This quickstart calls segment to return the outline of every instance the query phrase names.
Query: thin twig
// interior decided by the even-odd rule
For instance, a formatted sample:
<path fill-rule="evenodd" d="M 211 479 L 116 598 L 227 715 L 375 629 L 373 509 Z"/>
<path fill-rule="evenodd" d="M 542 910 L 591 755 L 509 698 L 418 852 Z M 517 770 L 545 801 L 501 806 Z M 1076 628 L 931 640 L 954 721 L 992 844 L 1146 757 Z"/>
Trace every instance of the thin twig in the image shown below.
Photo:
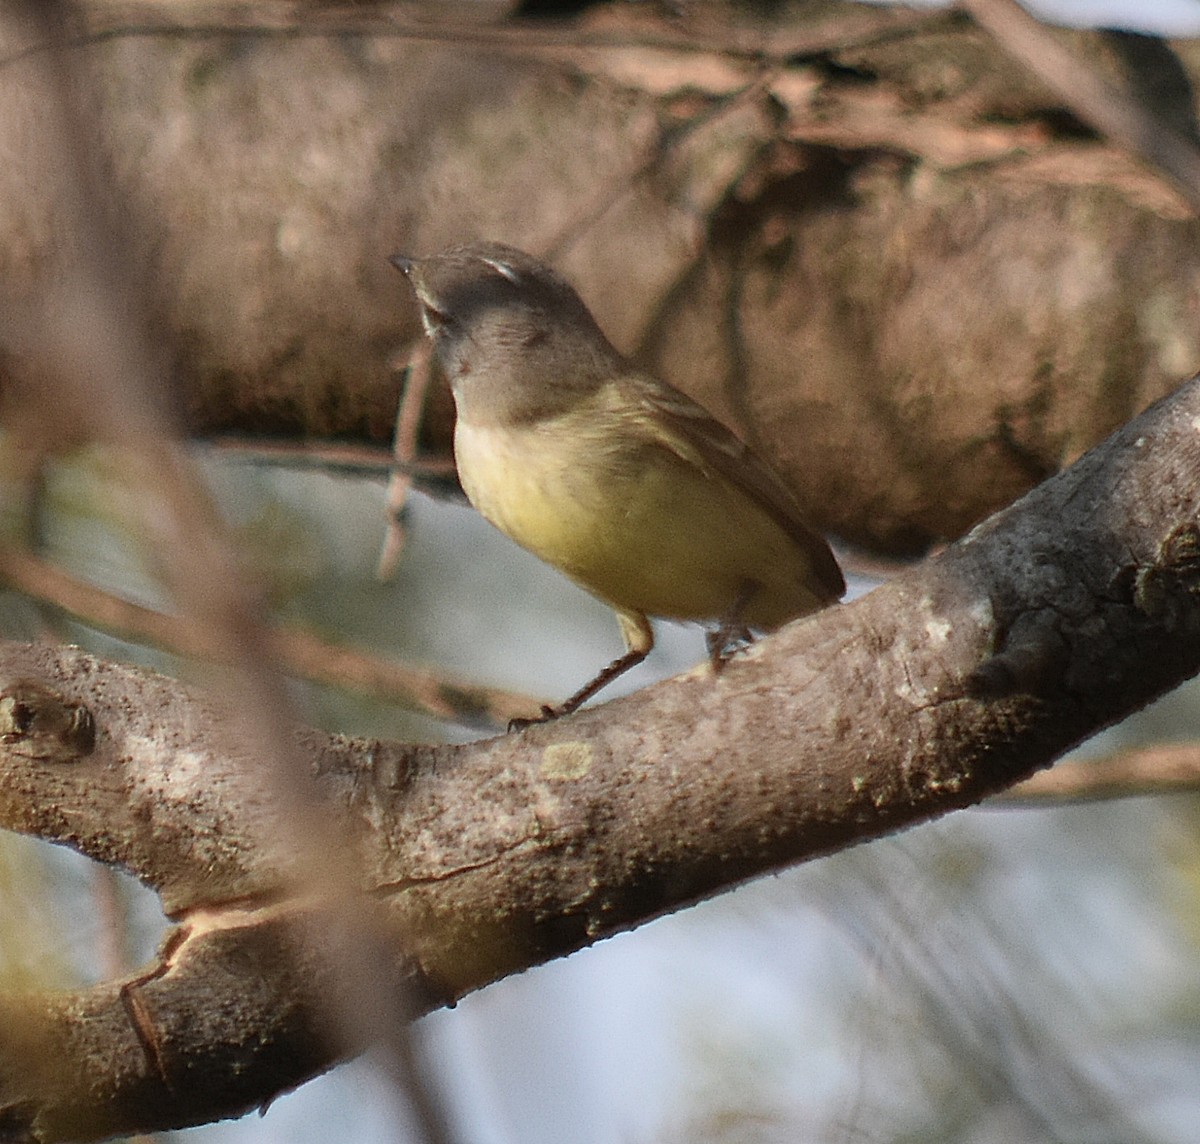
<path fill-rule="evenodd" d="M 440 719 L 483 728 L 503 727 L 512 719 L 541 709 L 539 700 L 513 692 L 476 685 L 433 670 L 400 665 L 327 642 L 300 628 L 276 625 L 266 631 L 272 655 L 282 672 L 332 687 L 372 694 Z M 209 627 L 185 615 L 170 615 L 133 603 L 79 579 L 32 554 L 7 548 L 0 550 L 0 579 L 24 594 L 65 611 L 87 625 L 133 641 L 210 662 L 223 660 L 222 646 Z"/>
<path fill-rule="evenodd" d="M 398 405 L 393 441 L 393 466 L 387 489 L 385 535 L 377 567 L 377 579 L 386 582 L 392 578 L 406 543 L 405 513 L 408 495 L 413 483 L 409 467 L 418 450 L 418 438 L 427 394 L 432 375 L 430 344 L 423 338 L 413 347 L 409 356 L 406 379 Z"/>
<path fill-rule="evenodd" d="M 1200 791 L 1200 743 L 1155 745 L 1118 752 L 1101 758 L 1063 762 L 1026 780 L 989 800 L 984 806 L 1028 806 L 1065 803 L 1077 803 Z"/>
<path fill-rule="evenodd" d="M 397 468 L 411 476 L 418 485 L 442 485 L 457 481 L 453 458 L 447 456 L 415 457 L 401 463 L 387 447 L 347 442 L 276 439 L 230 435 L 204 439 L 202 443 L 206 451 L 233 459 L 305 469 L 313 469 L 352 476 L 385 477 Z"/>
<path fill-rule="evenodd" d="M 1064 100 L 1074 114 L 1108 138 L 1125 147 L 1168 178 L 1196 209 L 1200 211 L 1200 150 L 1194 142 L 1149 111 L 1137 98 L 1105 81 L 1090 64 L 1013 0 L 960 0 L 957 5 L 990 33 L 1002 46 Z"/>
<path fill-rule="evenodd" d="M 630 199 L 648 179 L 660 171 L 666 159 L 682 150 L 684 143 L 718 127 L 726 117 L 767 92 L 778 73 L 778 68 L 769 68 L 756 75 L 744 85 L 695 116 L 674 134 L 665 149 L 657 139 L 651 145 L 645 158 L 605 180 L 599 191 L 557 230 L 552 240 L 537 252 L 552 261 L 576 243 L 607 214 L 619 204 Z"/>
<path fill-rule="evenodd" d="M 62 46 L 73 48 L 116 40 L 140 38 L 210 39 L 234 36 L 291 39 L 367 36 L 503 51 L 516 55 L 554 59 L 576 56 L 579 51 L 621 51 L 642 48 L 689 54 L 717 53 L 728 57 L 784 64 L 797 58 L 884 42 L 922 27 L 935 27 L 953 20 L 944 13 L 889 10 L 862 11 L 850 27 L 845 13 L 798 28 L 784 28 L 765 32 L 754 27 L 709 24 L 700 30 L 690 29 L 684 21 L 668 23 L 649 15 L 641 21 L 625 12 L 621 20 L 602 27 L 585 23 L 499 23 L 481 19 L 468 7 L 459 10 L 472 18 L 432 20 L 361 5 L 349 16 L 345 7 L 332 14 L 302 5 L 283 7 L 279 19 L 268 19 L 269 7 L 237 4 L 183 4 L 170 0 L 157 5 L 146 0 L 139 5 L 117 5 L 107 22 L 101 3 L 88 4 L 82 31 L 66 36 Z M 37 43 L 0 57 L 0 69 L 48 50 L 46 43 Z"/>

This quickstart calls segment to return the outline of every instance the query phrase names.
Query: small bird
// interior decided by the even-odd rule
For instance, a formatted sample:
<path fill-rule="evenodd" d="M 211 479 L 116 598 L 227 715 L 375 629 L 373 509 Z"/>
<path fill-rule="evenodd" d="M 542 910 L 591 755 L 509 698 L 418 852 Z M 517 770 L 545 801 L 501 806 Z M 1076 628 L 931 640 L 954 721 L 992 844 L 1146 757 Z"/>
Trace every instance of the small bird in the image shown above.
<path fill-rule="evenodd" d="M 396 255 L 389 259 L 412 284 L 436 360 L 451 385 L 456 406 L 455 457 L 463 489 L 474 507 L 502 532 L 613 608 L 627 651 L 557 707 L 544 706 L 537 723 L 568 714 L 649 654 L 655 639 L 648 616 L 719 623 L 708 639 L 715 667 L 749 628 L 770 629 L 839 600 L 846 587 L 828 544 L 805 524 L 793 495 L 767 465 L 695 400 L 635 367 L 612 346 L 572 286 L 556 272 L 526 253 L 504 245 L 477 241 L 423 259 Z"/>

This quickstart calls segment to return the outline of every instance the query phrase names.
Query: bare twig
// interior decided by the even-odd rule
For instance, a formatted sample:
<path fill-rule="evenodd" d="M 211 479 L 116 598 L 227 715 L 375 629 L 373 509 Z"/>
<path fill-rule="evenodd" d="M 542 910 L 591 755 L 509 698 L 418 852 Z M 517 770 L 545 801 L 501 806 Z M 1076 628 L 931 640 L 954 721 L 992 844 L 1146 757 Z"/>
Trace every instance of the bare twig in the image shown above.
<path fill-rule="evenodd" d="M 401 463 L 396 459 L 393 451 L 383 446 L 345 442 L 334 442 L 244 437 L 230 435 L 205 439 L 204 448 L 213 454 L 260 463 L 344 474 L 348 476 L 385 477 L 398 467 L 418 482 L 440 484 L 456 481 L 456 472 L 452 457 L 417 457 Z"/>
<path fill-rule="evenodd" d="M 1025 806 L 1085 802 L 1177 793 L 1193 793 L 1200 790 L 1200 746 L 1192 743 L 1154 745 L 1119 752 L 1098 758 L 1058 763 L 1053 769 L 1038 773 L 988 802 L 985 806 Z"/>
<path fill-rule="evenodd" d="M 958 7 L 967 12 L 1005 48 L 1055 91 L 1081 120 L 1128 149 L 1169 178 L 1196 209 L 1200 209 L 1200 150 L 1196 143 L 1153 114 L 1135 98 L 1106 82 L 1089 64 L 1013 0 L 958 0 Z"/>
<path fill-rule="evenodd" d="M 670 157 L 685 155 L 688 142 L 703 141 L 705 134 L 721 130 L 728 118 L 766 94 L 777 74 L 777 69 L 768 68 L 749 78 L 746 83 L 690 119 L 664 147 L 660 140 L 653 142 L 644 158 L 635 161 L 628 169 L 617 171 L 603 181 L 598 192 L 579 208 L 575 216 L 562 224 L 550 242 L 537 252 L 552 261 L 576 243 L 610 211 L 636 194 L 645 181 L 659 172 Z M 704 218 L 716 203 L 695 203 L 697 215 Z M 723 179 L 719 185 L 723 193 L 728 184 Z"/>
<path fill-rule="evenodd" d="M 411 349 L 406 372 L 406 379 L 398 406 L 393 439 L 393 468 L 387 486 L 385 536 L 378 563 L 377 576 L 382 581 L 390 580 L 402 555 L 406 536 L 404 516 L 412 480 L 410 467 L 418 449 L 418 439 L 426 397 L 431 379 L 431 348 L 424 338 Z"/>
<path fill-rule="evenodd" d="M 461 5 L 449 17 L 435 18 L 420 5 L 344 8 L 323 12 L 310 6 L 280 4 L 274 19 L 269 6 L 196 1 L 144 0 L 134 6 L 93 1 L 86 6 L 86 17 L 64 44 L 69 47 L 142 37 L 190 39 L 224 38 L 230 35 L 281 38 L 337 38 L 360 35 L 397 38 L 414 42 L 483 48 L 548 59 L 575 58 L 581 49 L 600 51 L 645 48 L 685 54 L 710 54 L 771 63 L 785 63 L 801 56 L 884 42 L 924 26 L 935 27 L 952 19 L 941 13 L 864 8 L 850 19 L 843 14 L 807 27 L 770 30 L 705 21 L 680 18 L 666 24 L 651 13 L 642 18 L 627 9 L 616 21 L 543 25 L 498 23 L 484 5 Z M 47 49 L 42 42 L 0 58 L 2 68 Z M 500 4 L 498 12 L 506 15 L 508 6 Z"/>
<path fill-rule="evenodd" d="M 331 644 L 300 628 L 272 625 L 266 633 L 272 659 L 285 673 L 324 685 L 371 694 L 445 720 L 486 728 L 503 727 L 512 719 L 540 709 L 540 700 L 517 693 L 473 684 L 438 671 L 394 664 L 355 650 Z M 12 549 L 0 549 L 0 579 L 24 594 L 64 610 L 84 623 L 118 636 L 210 662 L 220 662 L 223 648 L 209 628 L 185 615 L 169 615 L 141 606 L 79 579 L 37 556 Z"/>

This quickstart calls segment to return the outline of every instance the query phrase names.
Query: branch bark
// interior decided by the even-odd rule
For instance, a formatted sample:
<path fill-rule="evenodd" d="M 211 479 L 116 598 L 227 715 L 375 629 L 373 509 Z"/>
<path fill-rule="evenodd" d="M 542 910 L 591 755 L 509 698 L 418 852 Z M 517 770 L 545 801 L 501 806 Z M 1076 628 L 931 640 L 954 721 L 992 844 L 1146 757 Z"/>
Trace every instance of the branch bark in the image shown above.
<path fill-rule="evenodd" d="M 784 628 L 715 675 L 706 667 L 551 725 L 464 746 L 407 746 L 297 732 L 297 739 L 356 851 L 364 886 L 381 905 L 408 994 L 430 1007 L 776 868 L 866 840 L 975 802 L 1047 765 L 1064 750 L 1200 669 L 1200 380 L 1193 380 L 1073 465 L 942 553 L 858 601 Z M 286 882 L 254 843 L 268 808 L 210 701 L 174 682 L 60 648 L 6 646 L 0 824 L 66 843 L 99 860 L 121 864 L 159 891 L 178 927 L 158 962 L 136 980 L 62 998 L 9 999 L 0 1033 L 0 1111 L 13 1139 L 79 1139 L 234 1115 L 333 1062 L 319 1014 L 324 977 L 290 933 L 312 904 L 285 897 Z M 93 716 L 94 744 L 80 733 L 79 703 Z M 204 1011 L 218 1016 L 200 1024 L 177 1015 Z"/>

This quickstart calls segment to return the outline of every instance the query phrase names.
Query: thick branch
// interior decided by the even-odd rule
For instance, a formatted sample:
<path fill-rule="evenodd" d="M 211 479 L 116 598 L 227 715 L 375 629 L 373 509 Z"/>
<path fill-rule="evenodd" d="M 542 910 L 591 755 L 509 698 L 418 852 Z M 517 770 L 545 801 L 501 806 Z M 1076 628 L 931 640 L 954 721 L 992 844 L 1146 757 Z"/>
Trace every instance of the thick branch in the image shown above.
<path fill-rule="evenodd" d="M 1200 382 L 1192 381 L 1077 463 L 943 553 L 856 602 L 790 626 L 714 675 L 707 667 L 548 726 L 461 747 L 408 747 L 303 734 L 300 741 L 359 849 L 364 887 L 385 906 L 405 966 L 433 1005 L 772 869 L 850 845 L 977 801 L 1050 763 L 1063 750 L 1200 670 Z M 10 714 L 0 786 L 0 822 L 126 865 L 160 892 L 182 925 L 155 981 L 160 1005 L 186 1007 L 194 981 L 169 970 L 231 917 L 255 943 L 254 910 L 269 924 L 303 904 L 270 903 L 282 884 L 252 843 L 263 808 L 207 702 L 176 684 L 67 650 L 8 647 L 5 688 L 35 710 Z M 237 938 L 219 958 L 221 989 L 248 1002 L 230 1028 L 192 1030 L 149 1015 L 135 1022 L 146 1053 L 128 1072 L 83 1049 L 82 1033 L 100 1021 L 129 1026 L 128 992 L 93 991 L 0 1027 L 4 1105 L 43 1138 L 59 1138 L 63 1105 L 91 1092 L 96 1122 L 111 1131 L 133 1087 L 146 1094 L 156 1125 L 230 1114 L 329 1063 L 314 1026 L 316 979 L 287 983 L 294 1002 L 281 1010 L 275 998 L 289 961 L 245 955 Z M 236 1039 L 241 1087 L 201 1109 L 184 1103 L 184 1069 L 226 1069 Z M 78 733 L 74 702 L 85 701 L 95 719 L 95 743 Z M 295 1037 L 294 1075 L 280 1078 L 278 1041 Z M 28 1038 L 55 1046 L 57 1069 L 39 1069 Z"/>

